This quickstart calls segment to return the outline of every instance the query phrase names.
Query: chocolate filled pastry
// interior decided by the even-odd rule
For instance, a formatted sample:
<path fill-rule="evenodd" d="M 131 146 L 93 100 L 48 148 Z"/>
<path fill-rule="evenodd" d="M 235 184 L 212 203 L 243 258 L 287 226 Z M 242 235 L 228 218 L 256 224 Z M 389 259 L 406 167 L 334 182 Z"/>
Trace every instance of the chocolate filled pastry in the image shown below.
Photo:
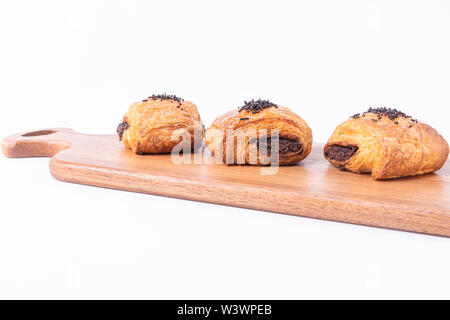
<path fill-rule="evenodd" d="M 370 108 L 366 113 L 355 115 L 337 127 L 324 149 L 325 158 L 331 163 L 341 169 L 359 173 L 370 173 L 374 179 L 380 180 L 425 174 L 441 169 L 447 160 L 449 152 L 449 146 L 443 137 L 435 130 L 429 126 L 416 120 L 396 109 L 384 108 Z"/>
<path fill-rule="evenodd" d="M 192 102 L 184 100 L 173 95 L 165 95 L 154 95 L 144 100 L 132 104 L 117 129 L 117 132 L 124 145 L 135 153 L 140 154 L 170 153 L 174 147 L 179 144 L 185 144 L 182 148 L 192 150 L 201 146 L 204 134 L 204 129 L 197 108 Z"/>
<path fill-rule="evenodd" d="M 228 164 L 271 165 L 275 164 L 284 165 L 295 164 L 308 156 L 312 147 L 312 132 L 304 120 L 289 109 L 266 100 L 252 100 L 241 107 L 231 111 L 215 119 L 210 128 L 206 130 L 205 140 L 207 146 L 215 157 Z"/>

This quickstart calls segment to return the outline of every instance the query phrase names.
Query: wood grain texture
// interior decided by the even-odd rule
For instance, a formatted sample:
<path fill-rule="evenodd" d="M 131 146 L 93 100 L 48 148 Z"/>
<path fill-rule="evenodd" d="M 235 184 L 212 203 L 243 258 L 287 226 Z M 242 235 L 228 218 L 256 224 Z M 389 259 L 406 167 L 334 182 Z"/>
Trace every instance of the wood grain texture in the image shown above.
<path fill-rule="evenodd" d="M 70 129 L 51 129 L 11 136 L 2 141 L 2 152 L 9 157 L 52 157 L 49 169 L 55 178 L 63 181 L 205 202 L 350 223 L 416 232 L 450 237 L 450 171 L 449 160 L 439 173 L 415 177 L 375 182 L 370 176 L 343 172 L 329 165 L 322 155 L 323 145 L 314 145 L 311 155 L 296 166 L 280 167 L 276 175 L 261 175 L 261 167 L 241 166 L 228 166 L 221 164 L 173 164 L 170 155 L 155 155 L 139 156 L 124 148 L 115 135 L 90 135 L 77 133 Z"/>

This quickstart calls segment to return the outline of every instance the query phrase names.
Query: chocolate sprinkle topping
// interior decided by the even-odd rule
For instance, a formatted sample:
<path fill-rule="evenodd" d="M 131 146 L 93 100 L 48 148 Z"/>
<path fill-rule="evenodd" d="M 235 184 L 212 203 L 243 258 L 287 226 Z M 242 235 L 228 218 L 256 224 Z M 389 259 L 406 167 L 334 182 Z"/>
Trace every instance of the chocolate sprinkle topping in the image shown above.
<path fill-rule="evenodd" d="M 123 122 L 119 124 L 117 128 L 117 132 L 119 136 L 119 139 L 122 140 L 123 135 L 124 131 L 126 131 L 130 126 L 127 122 Z"/>
<path fill-rule="evenodd" d="M 381 108 L 370 108 L 363 114 L 372 113 L 377 114 L 380 119 L 383 116 L 387 116 L 390 120 L 394 120 L 400 117 L 411 119 L 411 116 L 407 115 L 399 110 L 383 107 Z"/>
<path fill-rule="evenodd" d="M 244 106 L 240 107 L 238 111 L 240 112 L 244 110 L 250 112 L 254 114 L 259 112 L 267 108 L 273 107 L 277 108 L 279 107 L 275 104 L 267 100 L 262 100 L 260 99 L 256 100 L 252 99 L 250 102 L 244 101 Z"/>
<path fill-rule="evenodd" d="M 411 117 L 400 111 L 396 109 L 386 108 L 387 107 L 384 107 L 380 108 L 370 108 L 363 114 L 372 113 L 376 114 L 379 116 L 386 116 L 390 118 L 392 120 L 394 120 L 400 117 L 408 118 L 412 118 Z"/>
<path fill-rule="evenodd" d="M 249 120 L 249 118 L 247 117 L 243 117 L 245 118 L 240 118 L 240 120 Z"/>
<path fill-rule="evenodd" d="M 378 120 L 381 120 L 383 116 L 386 116 L 396 124 L 400 124 L 399 123 L 398 121 L 393 121 L 401 117 L 406 119 L 410 119 L 410 120 L 415 123 L 419 122 L 415 119 L 412 119 L 412 117 L 408 115 L 407 115 L 399 110 L 390 108 L 383 107 L 381 108 L 370 108 L 365 112 L 362 115 L 358 113 L 354 115 L 350 118 L 357 119 L 363 117 L 367 114 L 370 113 L 376 114 Z M 371 121 L 377 122 L 376 118 Z"/>
<path fill-rule="evenodd" d="M 168 95 L 165 93 L 161 95 L 153 95 L 148 97 L 148 99 L 153 100 L 158 100 L 156 99 L 165 100 L 170 100 L 179 102 L 180 104 L 185 100 L 181 98 L 176 96 L 177 95 Z"/>

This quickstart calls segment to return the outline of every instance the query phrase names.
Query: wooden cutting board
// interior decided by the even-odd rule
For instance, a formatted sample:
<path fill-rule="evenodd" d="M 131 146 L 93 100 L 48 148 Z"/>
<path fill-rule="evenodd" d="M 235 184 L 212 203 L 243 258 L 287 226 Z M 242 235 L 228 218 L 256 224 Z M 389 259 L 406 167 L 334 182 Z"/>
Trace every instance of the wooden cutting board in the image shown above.
<path fill-rule="evenodd" d="M 49 169 L 55 178 L 62 181 L 206 202 L 350 223 L 410 231 L 450 237 L 450 162 L 438 173 L 415 177 L 384 181 L 373 181 L 370 176 L 341 171 L 331 166 L 322 156 L 323 145 L 315 145 L 310 156 L 296 166 L 280 167 L 275 175 L 261 175 L 261 167 L 243 166 L 229 166 L 221 164 L 173 164 L 170 155 L 156 155 L 138 156 L 124 148 L 116 135 L 90 135 L 77 133 L 70 129 L 50 129 L 10 136 L 2 142 L 3 153 L 8 157 L 52 157 Z M 209 152 L 204 151 L 206 161 L 211 160 Z"/>

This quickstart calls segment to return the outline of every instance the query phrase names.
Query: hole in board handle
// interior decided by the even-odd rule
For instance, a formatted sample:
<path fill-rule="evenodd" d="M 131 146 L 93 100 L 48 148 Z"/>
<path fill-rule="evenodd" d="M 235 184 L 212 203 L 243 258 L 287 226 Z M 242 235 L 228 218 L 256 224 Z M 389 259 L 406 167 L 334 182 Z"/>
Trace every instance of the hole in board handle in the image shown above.
<path fill-rule="evenodd" d="M 23 134 L 22 136 L 25 137 L 41 136 L 45 135 L 49 135 L 58 132 L 55 130 L 42 130 L 38 131 L 35 131 Z"/>

